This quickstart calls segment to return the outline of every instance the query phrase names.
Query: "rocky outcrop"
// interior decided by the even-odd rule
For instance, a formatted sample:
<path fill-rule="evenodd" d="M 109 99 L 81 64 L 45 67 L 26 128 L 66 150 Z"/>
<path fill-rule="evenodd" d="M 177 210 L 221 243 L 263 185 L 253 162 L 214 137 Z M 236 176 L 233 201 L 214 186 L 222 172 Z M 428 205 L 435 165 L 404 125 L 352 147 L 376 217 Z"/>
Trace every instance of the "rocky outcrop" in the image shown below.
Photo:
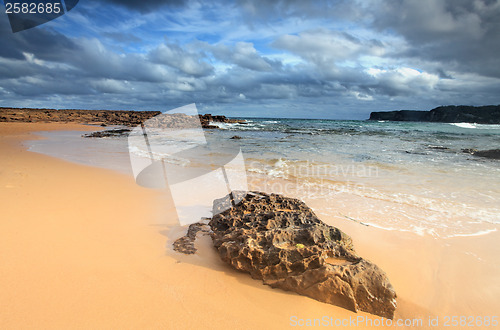
<path fill-rule="evenodd" d="M 500 105 L 491 105 L 478 107 L 472 106 L 443 106 L 435 108 L 429 111 L 403 110 L 396 111 L 376 112 L 371 112 L 369 120 L 406 121 L 441 122 L 454 123 L 464 122 L 486 124 L 500 124 Z"/>
<path fill-rule="evenodd" d="M 471 154 L 475 156 L 492 159 L 500 159 L 500 149 L 483 150 L 469 149 L 465 149 L 461 150 L 465 153 L 467 153 Z"/>
<path fill-rule="evenodd" d="M 245 123 L 245 120 L 235 119 L 231 119 L 226 117 L 222 115 L 216 115 L 214 116 L 210 114 L 206 114 L 202 115 L 199 115 L 200 121 L 203 127 L 206 128 L 219 128 L 216 126 L 211 124 L 214 123 Z"/>
<path fill-rule="evenodd" d="M 91 124 L 119 125 L 130 126 L 134 126 L 139 125 L 143 122 L 161 113 L 158 111 L 124 111 L 102 110 L 66 110 L 44 109 L 12 108 L 0 108 L 0 122 L 65 122 Z"/>
<path fill-rule="evenodd" d="M 213 243 L 222 259 L 236 269 L 249 273 L 253 278 L 262 280 L 265 284 L 311 297 L 317 300 L 346 308 L 355 311 L 359 310 L 392 319 L 396 308 L 396 294 L 386 275 L 379 267 L 356 254 L 350 237 L 338 229 L 322 222 L 307 205 L 298 200 L 274 194 L 238 192 L 243 201 L 231 207 L 230 195 L 214 202 L 214 215 L 209 223 L 212 233 Z"/>
<path fill-rule="evenodd" d="M 0 122 L 65 122 L 89 124 L 104 125 L 119 125 L 133 127 L 141 124 L 150 119 L 162 114 L 160 111 L 133 111 L 111 110 L 74 110 L 64 109 L 60 110 L 52 109 L 9 108 L 0 108 Z M 240 123 L 245 121 L 240 120 L 230 119 L 224 116 L 212 116 L 211 114 L 199 115 L 199 121 L 195 117 L 182 114 L 174 114 L 170 115 L 161 115 L 159 120 L 167 121 L 180 127 L 184 127 L 187 125 L 199 125 L 200 121 L 203 128 L 218 128 L 218 126 L 211 124 L 216 122 L 229 123 Z"/>

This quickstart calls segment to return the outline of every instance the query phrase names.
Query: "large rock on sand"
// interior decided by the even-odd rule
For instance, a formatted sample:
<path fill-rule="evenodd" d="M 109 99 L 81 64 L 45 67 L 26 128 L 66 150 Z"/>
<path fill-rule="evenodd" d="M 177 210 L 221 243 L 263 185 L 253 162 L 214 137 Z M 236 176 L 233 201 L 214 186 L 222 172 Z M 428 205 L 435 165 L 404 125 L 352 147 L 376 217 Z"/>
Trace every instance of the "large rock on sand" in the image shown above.
<path fill-rule="evenodd" d="M 307 205 L 299 200 L 275 194 L 237 192 L 246 195 L 240 203 L 231 207 L 231 199 L 227 196 L 214 202 L 214 216 L 209 222 L 212 232 L 212 240 L 221 258 L 235 268 L 249 273 L 253 278 L 262 280 L 265 284 L 311 297 L 317 300 L 346 308 L 355 312 L 359 310 L 392 319 L 396 308 L 396 294 L 385 273 L 376 265 L 358 256 L 354 250 L 351 238 L 338 229 L 322 222 Z"/>

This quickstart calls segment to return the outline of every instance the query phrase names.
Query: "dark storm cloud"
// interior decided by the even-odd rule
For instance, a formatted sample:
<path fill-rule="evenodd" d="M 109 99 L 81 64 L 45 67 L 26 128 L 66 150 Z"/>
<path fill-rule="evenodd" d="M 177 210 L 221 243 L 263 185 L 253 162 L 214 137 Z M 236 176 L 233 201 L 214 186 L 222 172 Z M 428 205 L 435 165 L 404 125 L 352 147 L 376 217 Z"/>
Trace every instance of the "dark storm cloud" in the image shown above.
<path fill-rule="evenodd" d="M 449 0 L 443 1 L 421 0 L 406 0 L 402 1 L 386 1 L 384 5 L 373 7 L 374 26 L 379 29 L 397 31 L 409 42 L 409 48 L 398 55 L 440 62 L 443 67 L 466 72 L 474 72 L 489 76 L 500 77 L 500 61 L 498 55 L 500 51 L 500 1 L 489 1 Z"/>
<path fill-rule="evenodd" d="M 80 39 L 76 41 L 69 39 L 58 33 L 40 29 L 28 34 L 6 34 L 6 38 L 1 39 L 5 46 L 6 51 L 0 54 L 3 58 L 21 61 L 28 67 L 34 69 L 32 74 L 45 75 L 59 75 L 63 80 L 68 72 L 83 77 L 107 78 L 128 80 L 160 82 L 170 79 L 168 69 L 158 67 L 152 63 L 145 61 L 141 55 L 133 54 L 118 54 L 108 50 L 98 39 Z M 26 74 L 27 69 L 21 70 L 12 70 L 11 76 L 18 76 Z"/>
<path fill-rule="evenodd" d="M 70 39 L 59 33 L 49 29 L 42 29 L 38 28 L 29 30 L 29 32 L 12 33 L 5 15 L 0 18 L 0 57 L 19 59 L 24 59 L 23 52 L 32 53 L 36 53 L 39 58 L 49 60 L 58 60 L 65 56 L 64 52 L 67 50 L 75 50 L 77 47 Z"/>

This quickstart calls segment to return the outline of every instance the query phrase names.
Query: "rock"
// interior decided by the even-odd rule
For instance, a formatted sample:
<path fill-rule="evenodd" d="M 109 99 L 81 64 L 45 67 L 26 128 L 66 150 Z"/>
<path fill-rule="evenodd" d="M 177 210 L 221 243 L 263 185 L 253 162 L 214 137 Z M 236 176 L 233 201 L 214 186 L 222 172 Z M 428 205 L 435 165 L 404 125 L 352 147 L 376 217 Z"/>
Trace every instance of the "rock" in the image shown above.
<path fill-rule="evenodd" d="M 90 138 L 98 138 L 115 137 L 126 136 L 130 133 L 131 129 L 125 129 L 117 129 L 98 131 L 87 134 L 82 135 L 83 137 Z"/>
<path fill-rule="evenodd" d="M 212 232 L 212 240 L 222 260 L 228 263 L 236 269 L 247 272 L 255 279 L 259 279 L 269 286 L 299 293 L 320 301 L 343 307 L 355 312 L 359 310 L 392 319 L 396 308 L 396 294 L 385 273 L 376 265 L 358 256 L 355 251 L 350 237 L 338 229 L 322 222 L 306 204 L 298 200 L 275 194 L 234 192 L 241 195 L 242 201 L 236 205 L 227 209 L 231 204 L 230 196 L 214 201 L 214 215 L 209 223 Z"/>
<path fill-rule="evenodd" d="M 230 139 L 238 139 L 236 140 L 242 139 L 242 137 L 237 135 L 232 136 Z"/>
<path fill-rule="evenodd" d="M 194 254 L 197 250 L 194 245 L 196 238 L 197 232 L 204 232 L 206 233 L 210 231 L 208 225 L 201 223 L 194 223 L 189 226 L 186 235 L 174 241 L 173 246 L 174 250 L 181 253 L 188 254 Z"/>
<path fill-rule="evenodd" d="M 500 159 L 500 149 L 482 150 L 468 148 L 466 149 L 462 149 L 462 152 L 470 154 L 475 156 L 487 158 L 492 159 Z"/>
<path fill-rule="evenodd" d="M 204 124 L 203 126 L 202 124 L 202 128 L 207 129 L 219 129 L 219 127 L 215 125 Z"/>
<path fill-rule="evenodd" d="M 500 159 L 500 149 L 494 149 L 490 150 L 476 151 L 473 153 L 472 154 L 476 156 L 481 157 L 492 159 Z"/>
<path fill-rule="evenodd" d="M 247 122 L 245 120 L 235 119 L 231 119 L 226 117 L 222 115 L 218 115 L 214 116 L 210 114 L 206 114 L 202 115 L 198 115 L 203 128 L 219 128 L 218 126 L 210 124 L 215 122 L 226 123 L 238 123 L 242 124 Z"/>
<path fill-rule="evenodd" d="M 449 148 L 447 147 L 441 146 L 429 145 L 428 147 L 429 149 L 440 150 L 449 150 Z"/>
<path fill-rule="evenodd" d="M 466 149 L 462 149 L 462 152 L 472 154 L 474 154 L 479 150 L 470 148 L 464 148 Z"/>

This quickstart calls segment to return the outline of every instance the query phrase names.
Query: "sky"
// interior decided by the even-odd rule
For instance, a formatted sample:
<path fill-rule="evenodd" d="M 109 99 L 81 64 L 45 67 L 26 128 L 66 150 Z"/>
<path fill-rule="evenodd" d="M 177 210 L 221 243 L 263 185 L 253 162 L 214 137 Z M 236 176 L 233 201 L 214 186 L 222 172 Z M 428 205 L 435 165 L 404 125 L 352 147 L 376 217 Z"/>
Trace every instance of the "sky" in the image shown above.
<path fill-rule="evenodd" d="M 500 0 L 341 0 L 335 1 L 275 0 L 198 1 L 170 0 L 81 0 L 75 8 L 58 19 L 28 30 L 12 33 L 6 13 L 0 13 L 0 106 L 85 109 L 142 110 L 169 110 L 195 102 L 201 113 L 222 114 L 235 117 L 270 117 L 348 119 L 368 119 L 370 112 L 403 109 L 428 110 L 441 105 L 481 105 L 500 104 Z"/>

